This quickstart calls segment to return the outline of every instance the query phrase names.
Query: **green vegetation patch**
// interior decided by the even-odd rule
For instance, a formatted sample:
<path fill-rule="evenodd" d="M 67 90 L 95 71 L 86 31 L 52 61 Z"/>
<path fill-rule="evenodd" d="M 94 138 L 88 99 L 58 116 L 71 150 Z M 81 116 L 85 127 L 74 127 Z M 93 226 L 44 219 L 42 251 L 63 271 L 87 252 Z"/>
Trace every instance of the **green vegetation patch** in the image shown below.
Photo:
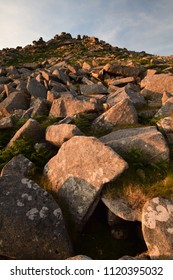
<path fill-rule="evenodd" d="M 104 191 L 108 195 L 113 198 L 125 196 L 130 205 L 134 205 L 139 204 L 140 209 L 148 198 L 159 196 L 169 199 L 173 199 L 173 172 L 172 163 L 162 160 L 156 163 L 148 162 L 147 157 L 139 150 L 132 150 L 128 155 L 125 160 L 129 163 L 129 168 L 114 182 L 106 184 Z"/>

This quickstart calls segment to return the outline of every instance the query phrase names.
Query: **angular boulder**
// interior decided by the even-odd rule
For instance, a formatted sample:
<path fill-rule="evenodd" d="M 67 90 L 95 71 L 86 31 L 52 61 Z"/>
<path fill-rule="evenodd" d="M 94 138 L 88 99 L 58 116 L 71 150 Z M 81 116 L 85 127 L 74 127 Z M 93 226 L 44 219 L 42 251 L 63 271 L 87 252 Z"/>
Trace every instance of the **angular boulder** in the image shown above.
<path fill-rule="evenodd" d="M 26 122 L 15 134 L 7 145 L 7 147 L 11 147 L 15 141 L 22 138 L 23 137 L 25 137 L 32 141 L 34 143 L 35 143 L 41 140 L 43 136 L 43 132 L 41 128 L 39 123 L 35 120 L 30 118 Z"/>
<path fill-rule="evenodd" d="M 70 116 L 81 113 L 96 111 L 97 109 L 97 104 L 93 102 L 93 103 L 88 101 L 82 100 L 75 98 L 69 96 L 67 97 L 64 96 L 53 101 L 50 111 L 50 114 L 48 115 L 55 117 L 63 117 Z"/>
<path fill-rule="evenodd" d="M 126 65 L 122 65 L 116 62 L 112 63 L 109 63 L 105 65 L 103 69 L 104 71 L 114 75 L 126 77 L 137 77 L 140 73 L 142 69 L 143 68 L 139 66 L 129 65 L 130 66 Z"/>
<path fill-rule="evenodd" d="M 71 243 L 68 235 L 65 226 L 61 210 L 58 205 L 53 199 L 52 196 L 42 189 L 34 182 L 25 178 L 20 178 L 17 176 L 4 176 L 0 178 L 0 222 L 1 226 L 0 237 L 0 254 L 8 257 L 12 257 L 18 259 L 65 259 L 73 255 Z"/>
<path fill-rule="evenodd" d="M 67 179 L 72 176 L 82 179 L 86 181 L 96 188 L 101 188 L 104 184 L 108 182 L 116 179 L 127 167 L 127 163 L 118 155 L 110 148 L 105 146 L 103 143 L 94 137 L 79 136 L 75 136 L 62 145 L 57 155 L 52 158 L 46 165 L 44 169 L 44 173 L 52 184 L 54 191 L 58 191 L 60 187 L 64 184 Z"/>
<path fill-rule="evenodd" d="M 7 117 L 5 117 L 0 120 L 0 130 L 3 129 L 12 128 L 13 126 L 13 122 L 11 116 Z"/>
<path fill-rule="evenodd" d="M 172 145 L 173 143 L 173 114 L 172 114 L 169 116 L 159 120 L 156 124 L 158 128 L 158 130 L 162 132 L 166 137 L 168 144 Z"/>
<path fill-rule="evenodd" d="M 108 93 L 108 89 L 102 84 L 93 84 L 89 85 L 81 85 L 80 88 L 81 94 L 85 95 L 100 94 L 106 94 Z"/>
<path fill-rule="evenodd" d="M 20 92 L 16 91 L 11 93 L 0 103 L 0 111 L 3 115 L 8 116 L 9 114 L 14 112 L 14 110 L 19 109 L 21 109 L 26 110 L 29 106 L 29 101 L 25 94 L 24 94 Z"/>
<path fill-rule="evenodd" d="M 52 144 L 59 147 L 65 142 L 75 136 L 79 135 L 83 135 L 83 133 L 79 130 L 77 126 L 73 124 L 59 124 L 57 125 L 52 125 L 47 127 L 46 132 L 45 139 Z"/>
<path fill-rule="evenodd" d="M 159 117 L 166 117 L 172 114 L 173 112 L 173 97 L 172 97 L 168 99 L 161 107 L 155 115 L 154 117 L 156 118 Z"/>
<path fill-rule="evenodd" d="M 46 99 L 47 95 L 47 91 L 45 87 L 39 82 L 34 78 L 29 78 L 27 84 L 27 89 L 31 96 L 36 97 L 34 98 Z"/>
<path fill-rule="evenodd" d="M 169 149 L 167 145 L 166 141 L 163 136 L 156 128 L 157 127 L 153 127 L 149 127 L 133 128 L 123 129 L 115 131 L 112 132 L 100 138 L 100 142 L 101 141 L 110 147 L 119 154 L 124 157 L 128 157 L 129 153 L 130 153 L 136 150 L 140 151 L 147 161 L 155 162 L 159 162 L 160 160 L 164 160 L 168 161 L 169 159 Z"/>
<path fill-rule="evenodd" d="M 138 123 L 138 120 L 137 113 L 134 107 L 129 99 L 125 99 L 121 101 L 120 101 L 112 107 L 102 114 L 97 118 L 95 120 L 93 123 L 93 127 L 96 128 L 111 129 L 117 125 L 134 124 Z"/>
<path fill-rule="evenodd" d="M 31 161 L 21 154 L 18 155 L 13 157 L 3 168 L 1 172 L 1 176 L 14 175 L 14 176 L 25 177 L 31 176 L 34 172 L 35 166 Z"/>
<path fill-rule="evenodd" d="M 68 212 L 68 216 L 77 229 L 81 227 L 87 220 L 97 205 L 103 185 L 108 182 L 114 180 L 128 167 L 126 162 L 111 149 L 107 147 L 94 137 L 75 136 L 62 145 L 57 155 L 50 160 L 46 165 L 44 169 L 44 175 L 51 185 L 51 190 L 59 199 L 59 203 L 62 202 L 62 207 L 64 206 L 66 212 Z"/>
<path fill-rule="evenodd" d="M 44 116 L 49 114 L 49 109 L 48 102 L 44 101 L 46 100 L 42 100 L 39 98 L 37 98 L 34 102 L 32 106 L 33 108 L 33 110 L 31 116 L 33 118 L 37 116 L 41 116 L 45 115 Z"/>
<path fill-rule="evenodd" d="M 153 75 L 147 74 L 143 80 L 141 82 L 141 88 L 143 88 L 147 91 L 149 91 L 152 93 L 157 93 L 161 95 L 165 92 L 163 91 L 173 92 L 173 75 L 165 74 L 155 74 Z"/>
<path fill-rule="evenodd" d="M 148 252 L 151 259 L 164 258 L 168 258 L 173 259 L 173 201 L 158 197 L 156 197 L 146 202 L 143 208 L 142 213 L 142 230 L 144 239 L 148 248 Z"/>
<path fill-rule="evenodd" d="M 103 202 L 111 212 L 120 218 L 124 220 L 131 221 L 141 221 L 141 212 L 139 208 L 132 205 L 129 205 L 129 203 L 125 197 L 118 198 L 120 197 L 115 198 L 111 198 L 109 194 L 107 195 L 103 195 L 101 199 L 102 199 Z"/>
<path fill-rule="evenodd" d="M 143 96 L 140 94 L 140 90 L 139 89 L 136 85 L 130 84 L 129 84 L 124 87 L 117 90 L 108 95 L 107 101 L 106 101 L 109 106 L 111 107 L 113 106 L 124 99 L 126 99 L 126 98 L 130 100 L 136 109 L 139 109 L 146 105 L 147 103 Z"/>
<path fill-rule="evenodd" d="M 165 91 L 169 92 L 173 92 L 173 75 L 165 74 L 157 74 L 151 75 L 150 72 L 147 72 L 147 74 L 140 84 L 142 89 L 141 94 L 148 99 L 148 104 L 153 107 L 160 106 L 162 105 L 162 98 Z"/>

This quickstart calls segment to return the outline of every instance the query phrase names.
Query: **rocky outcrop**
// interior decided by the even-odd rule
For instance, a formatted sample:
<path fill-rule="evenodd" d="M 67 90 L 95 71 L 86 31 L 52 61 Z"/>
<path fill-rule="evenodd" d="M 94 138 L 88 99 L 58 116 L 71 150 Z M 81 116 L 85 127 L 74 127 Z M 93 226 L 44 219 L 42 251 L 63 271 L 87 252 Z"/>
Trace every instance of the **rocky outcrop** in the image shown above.
<path fill-rule="evenodd" d="M 17 259 L 65 259 L 73 255 L 71 243 L 64 224 L 62 213 L 58 205 L 49 194 L 32 181 L 25 178 L 20 178 L 16 176 L 2 176 L 0 179 L 0 217 L 1 225 L 0 238 L 1 242 L 0 247 L 0 254 Z"/>

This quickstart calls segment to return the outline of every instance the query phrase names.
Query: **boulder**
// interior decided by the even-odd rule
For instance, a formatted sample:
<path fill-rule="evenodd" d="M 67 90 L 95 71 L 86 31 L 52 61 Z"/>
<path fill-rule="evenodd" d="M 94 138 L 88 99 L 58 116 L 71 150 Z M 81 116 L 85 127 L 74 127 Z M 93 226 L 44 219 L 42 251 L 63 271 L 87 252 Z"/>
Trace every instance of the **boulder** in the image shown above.
<path fill-rule="evenodd" d="M 57 68 L 57 69 L 54 70 L 52 74 L 54 74 L 52 75 L 56 77 L 54 78 L 58 78 L 58 80 L 66 85 L 69 83 L 70 83 L 70 79 L 67 74 L 65 74 L 62 70 Z"/>
<path fill-rule="evenodd" d="M 112 62 L 114 63 L 109 63 L 104 66 L 103 70 L 108 73 L 119 76 L 128 77 L 136 77 L 141 73 L 142 67 L 133 65 L 130 66 L 126 65 L 122 65 L 116 62 Z"/>
<path fill-rule="evenodd" d="M 68 91 L 67 87 L 63 84 L 56 81 L 50 80 L 49 82 L 49 86 L 51 89 L 51 91 L 59 93 L 62 92 L 68 92 Z"/>
<path fill-rule="evenodd" d="M 141 212 L 139 208 L 132 205 L 129 205 L 129 203 L 126 198 L 127 197 L 123 197 L 119 198 L 120 197 L 115 198 L 111 198 L 109 194 L 107 195 L 103 195 L 101 199 L 102 199 L 103 202 L 111 212 L 120 218 L 124 220 L 131 221 L 141 221 Z"/>
<path fill-rule="evenodd" d="M 15 91 L 8 95 L 0 104 L 0 112 L 6 116 L 7 116 L 12 113 L 17 109 L 21 109 L 25 110 L 28 109 L 29 105 L 29 101 L 25 94 L 20 93 L 22 92 Z"/>
<path fill-rule="evenodd" d="M 172 114 L 173 112 L 173 97 L 172 97 L 168 99 L 161 107 L 157 112 L 154 117 L 156 118 L 159 117 L 166 117 Z"/>
<path fill-rule="evenodd" d="M 157 106 L 161 106 L 162 104 L 162 98 L 165 91 L 172 92 L 173 92 L 173 75 L 165 74 L 156 74 L 152 75 L 147 73 L 147 74 L 140 84 L 143 89 L 141 92 L 142 95 L 148 99 L 149 99 L 148 104 L 155 107 Z"/>
<path fill-rule="evenodd" d="M 118 155 L 110 148 L 105 146 L 103 143 L 94 137 L 79 136 L 75 136 L 62 145 L 57 155 L 52 158 L 46 165 L 44 169 L 44 173 L 52 184 L 53 191 L 58 191 L 59 189 L 69 177 L 73 176 L 74 177 L 80 178 L 88 182 L 93 186 L 98 189 L 102 187 L 106 183 L 110 181 L 115 180 L 127 167 L 127 163 Z"/>
<path fill-rule="evenodd" d="M 64 183 L 60 188 L 55 194 L 59 204 L 64 214 L 68 228 L 72 235 L 75 237 L 75 233 L 81 231 L 86 223 L 93 212 L 100 198 L 100 189 L 96 188 L 89 183 L 87 181 L 80 178 L 71 176 Z"/>
<path fill-rule="evenodd" d="M 71 96 L 64 97 L 66 96 L 64 96 L 53 101 L 50 111 L 50 116 L 63 118 L 67 116 L 71 116 L 76 114 L 89 112 L 96 111 L 97 109 L 97 103 L 86 101 L 84 99 L 82 100 L 77 99 L 79 98 L 74 98 Z"/>
<path fill-rule="evenodd" d="M 91 258 L 85 255 L 78 255 L 74 256 L 66 259 L 69 260 L 93 260 Z"/>
<path fill-rule="evenodd" d="M 67 141 L 76 135 L 83 135 L 83 133 L 79 130 L 77 126 L 73 124 L 60 124 L 58 125 L 54 125 L 48 126 L 46 130 L 46 134 L 45 137 L 47 141 L 56 146 L 60 147 L 63 143 Z"/>
<path fill-rule="evenodd" d="M 153 259 L 169 258 L 172 259 L 173 257 L 173 201 L 158 197 L 156 197 L 146 202 L 143 208 L 142 213 L 142 228 L 143 236 L 147 246 L 150 258 Z"/>
<path fill-rule="evenodd" d="M 161 95 L 160 97 L 162 97 L 162 94 L 165 92 L 163 91 L 173 92 L 173 75 L 165 74 L 155 74 L 153 75 L 147 74 L 143 80 L 141 80 L 141 84 L 140 82 L 141 88 L 145 88 L 145 90 L 150 92 L 152 93 L 156 93 Z"/>
<path fill-rule="evenodd" d="M 7 147 L 11 147 L 15 141 L 24 137 L 28 138 L 30 140 L 34 143 L 35 143 L 41 140 L 43 136 L 43 132 L 41 128 L 39 123 L 35 120 L 31 118 L 29 119 L 28 119 L 24 125 L 17 131 L 8 144 Z"/>
<path fill-rule="evenodd" d="M 108 92 L 107 88 L 102 84 L 92 84 L 88 85 L 81 85 L 80 88 L 81 94 L 86 95 L 101 94 L 107 94 Z"/>
<path fill-rule="evenodd" d="M 108 95 L 107 101 L 106 101 L 111 108 L 113 106 L 124 99 L 129 99 L 132 103 L 136 109 L 140 109 L 147 104 L 146 100 L 144 98 L 140 93 L 139 87 L 135 85 L 131 84 L 129 84 L 122 88 L 120 88 L 114 92 Z"/>
<path fill-rule="evenodd" d="M 47 95 L 47 91 L 45 87 L 39 82 L 34 78 L 29 78 L 27 84 L 27 89 L 31 96 L 36 97 L 34 98 L 46 99 Z"/>
<path fill-rule="evenodd" d="M 166 133 L 172 133 L 173 131 L 173 114 L 170 115 L 170 116 L 160 119 L 157 123 L 157 128 L 158 126 L 159 130 L 164 131 Z"/>
<path fill-rule="evenodd" d="M 27 177 L 33 175 L 35 168 L 35 166 L 31 161 L 21 154 L 18 155 L 13 157 L 3 168 L 1 172 L 1 176 L 5 176 L 10 175 L 21 177 Z"/>
<path fill-rule="evenodd" d="M 37 184 L 30 180 L 25 178 L 20 178 L 17 176 L 2 176 L 0 179 L 0 220 L 1 224 L 0 239 L 0 254 L 9 257 L 17 259 L 56 259 L 58 260 L 65 259 L 73 255 L 73 252 L 70 240 L 67 232 L 65 226 L 61 210 L 58 205 L 53 199 L 51 195 L 44 190 L 40 188 Z"/>
<path fill-rule="evenodd" d="M 106 79 L 104 80 L 108 85 L 119 86 L 126 85 L 126 84 L 135 82 L 135 78 L 133 77 L 127 77 L 125 78 L 110 79 Z"/>
<path fill-rule="evenodd" d="M 0 129 L 5 129 L 14 127 L 13 126 L 13 122 L 11 116 L 3 118 L 0 120 Z"/>
<path fill-rule="evenodd" d="M 46 165 L 44 169 L 44 174 L 50 185 L 52 191 L 56 197 L 59 197 L 59 203 L 62 203 L 61 207 L 64 207 L 64 212 L 68 212 L 68 216 L 77 229 L 83 226 L 93 211 L 98 202 L 103 185 L 108 182 L 115 180 L 127 167 L 127 163 L 111 149 L 107 147 L 94 137 L 75 136 L 62 145 L 57 155 L 50 160 Z"/>
<path fill-rule="evenodd" d="M 100 142 L 101 141 L 110 147 L 119 154 L 124 157 L 128 157 L 129 153 L 135 152 L 135 150 L 140 151 L 145 160 L 149 162 L 159 162 L 160 160 L 164 160 L 168 161 L 169 159 L 169 149 L 165 140 L 163 136 L 153 125 L 153 127 L 149 126 L 151 127 L 146 127 L 130 128 L 114 131 L 100 138 Z"/>
<path fill-rule="evenodd" d="M 93 123 L 93 127 L 96 128 L 111 129 L 117 125 L 134 124 L 138 123 L 138 120 L 137 113 L 134 107 L 129 99 L 125 99 L 121 101 L 120 101 L 104 113 L 102 114 L 97 118 L 95 120 Z"/>
<path fill-rule="evenodd" d="M 164 105 L 168 100 L 168 99 L 173 97 L 173 93 L 172 93 L 165 91 L 164 90 L 162 97 L 162 105 Z"/>
<path fill-rule="evenodd" d="M 36 116 L 43 116 L 43 115 L 45 116 L 49 114 L 49 107 L 47 102 L 45 101 L 47 100 L 42 100 L 39 98 L 37 98 L 34 102 L 32 106 L 33 108 L 33 110 L 31 116 L 32 118 Z"/>

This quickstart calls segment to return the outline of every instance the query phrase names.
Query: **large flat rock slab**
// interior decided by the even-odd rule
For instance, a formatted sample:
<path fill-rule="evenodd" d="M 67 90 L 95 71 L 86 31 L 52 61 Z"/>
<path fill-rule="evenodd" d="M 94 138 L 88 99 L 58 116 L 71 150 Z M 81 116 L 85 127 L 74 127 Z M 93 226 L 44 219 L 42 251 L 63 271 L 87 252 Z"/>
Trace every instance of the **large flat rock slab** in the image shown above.
<path fill-rule="evenodd" d="M 100 188 L 106 183 L 113 180 L 123 172 L 127 167 L 127 163 L 118 155 L 110 148 L 105 146 L 103 143 L 94 137 L 79 136 L 75 136 L 62 145 L 57 155 L 52 158 L 46 165 L 44 169 L 44 173 L 51 183 L 54 191 L 58 191 L 67 179 L 72 176 L 82 179 L 89 183 L 96 188 Z"/>
<path fill-rule="evenodd" d="M 153 162 L 158 162 L 162 160 L 164 160 L 168 161 L 169 159 L 169 149 L 165 139 L 162 134 L 158 131 L 156 127 L 152 126 L 148 126 L 150 127 L 143 127 L 123 129 L 115 131 L 112 132 L 100 138 L 101 141 L 112 148 L 115 151 L 124 157 L 128 157 L 129 154 L 134 151 L 140 151 L 146 159 L 147 160 Z"/>

